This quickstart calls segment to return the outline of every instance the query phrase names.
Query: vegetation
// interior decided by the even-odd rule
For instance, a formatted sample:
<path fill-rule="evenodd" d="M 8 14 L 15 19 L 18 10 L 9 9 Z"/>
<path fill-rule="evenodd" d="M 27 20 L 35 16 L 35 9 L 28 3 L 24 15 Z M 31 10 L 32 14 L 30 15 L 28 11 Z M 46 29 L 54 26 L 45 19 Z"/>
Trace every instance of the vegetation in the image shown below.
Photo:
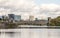
<path fill-rule="evenodd" d="M 60 26 L 60 16 L 56 17 L 58 18 L 51 19 L 50 24 L 52 26 Z"/>
<path fill-rule="evenodd" d="M 10 28 L 8 29 L 17 28 L 17 25 L 14 23 L 7 23 L 5 28 Z"/>
<path fill-rule="evenodd" d="M 10 21 L 6 22 L 5 23 L 6 19 L 2 19 L 0 17 L 0 28 L 8 29 L 17 28 L 19 24 L 20 25 L 20 23 L 17 24 L 15 23 L 12 22 L 14 21 L 8 22 Z M 47 23 L 51 26 L 60 26 L 60 16 L 56 17 L 58 18 L 51 19 L 49 23 Z M 26 24 L 31 25 L 29 24 L 36 25 L 33 23 L 25 23 L 24 21 L 24 24 Z M 21 23 L 22 25 L 23 23 L 23 22 Z M 41 24 L 36 24 L 39 25 Z M 3 22 L 1 21 L 3 20 Z M 7 18 L 7 20 L 8 20 L 8 19 Z"/>

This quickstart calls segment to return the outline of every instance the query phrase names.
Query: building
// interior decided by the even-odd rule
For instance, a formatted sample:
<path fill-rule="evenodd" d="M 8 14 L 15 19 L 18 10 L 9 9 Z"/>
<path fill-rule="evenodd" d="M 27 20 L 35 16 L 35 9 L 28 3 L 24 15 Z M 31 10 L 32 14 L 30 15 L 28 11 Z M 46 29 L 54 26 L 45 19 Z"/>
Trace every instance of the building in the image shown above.
<path fill-rule="evenodd" d="M 51 17 L 48 17 L 48 21 L 51 21 Z"/>
<path fill-rule="evenodd" d="M 48 25 L 50 25 L 51 17 L 48 17 Z"/>
<path fill-rule="evenodd" d="M 35 21 L 39 21 L 39 19 L 37 18 L 35 18 Z"/>
<path fill-rule="evenodd" d="M 2 20 L 2 16 L 0 16 L 0 20 Z"/>
<path fill-rule="evenodd" d="M 14 21 L 15 15 L 13 14 L 8 14 L 9 22 L 16 22 Z"/>
<path fill-rule="evenodd" d="M 15 16 L 14 14 L 8 14 L 9 19 L 10 19 L 14 20 Z"/>
<path fill-rule="evenodd" d="M 29 16 L 29 21 L 33 21 L 34 20 L 34 16 Z"/>
<path fill-rule="evenodd" d="M 21 21 L 21 15 L 15 15 L 15 16 L 14 20 L 17 21 Z"/>

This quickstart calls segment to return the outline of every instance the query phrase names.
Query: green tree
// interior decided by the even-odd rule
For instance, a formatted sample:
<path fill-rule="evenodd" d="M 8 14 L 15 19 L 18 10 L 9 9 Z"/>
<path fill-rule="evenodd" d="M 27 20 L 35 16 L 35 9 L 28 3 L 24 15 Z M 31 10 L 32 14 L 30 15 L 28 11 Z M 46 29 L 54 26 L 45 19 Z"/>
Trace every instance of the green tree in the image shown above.
<path fill-rule="evenodd" d="M 50 24 L 52 26 L 60 26 L 60 16 L 56 17 L 58 18 L 51 19 Z"/>

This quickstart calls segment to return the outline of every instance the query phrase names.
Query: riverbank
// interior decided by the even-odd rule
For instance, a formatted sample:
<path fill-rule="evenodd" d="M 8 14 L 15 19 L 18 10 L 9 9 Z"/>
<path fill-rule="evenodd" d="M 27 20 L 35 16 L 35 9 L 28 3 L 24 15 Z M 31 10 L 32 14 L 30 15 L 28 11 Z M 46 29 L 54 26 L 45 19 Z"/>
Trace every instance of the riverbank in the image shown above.
<path fill-rule="evenodd" d="M 26 28 L 31 29 L 60 29 L 60 26 L 49 26 L 45 25 L 41 26 L 37 25 L 19 25 L 18 28 L 28 29 Z"/>

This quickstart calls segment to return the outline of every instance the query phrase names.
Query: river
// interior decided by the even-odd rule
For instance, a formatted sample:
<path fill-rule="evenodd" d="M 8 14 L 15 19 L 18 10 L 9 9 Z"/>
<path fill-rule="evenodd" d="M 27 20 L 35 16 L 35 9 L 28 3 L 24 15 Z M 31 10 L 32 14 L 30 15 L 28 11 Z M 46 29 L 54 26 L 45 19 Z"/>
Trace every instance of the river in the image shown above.
<path fill-rule="evenodd" d="M 0 35 L 0 38 L 60 38 L 60 29 L 1 29 L 0 33 L 1 31 Z M 9 31 L 10 31 L 10 32 L 9 33 Z"/>
<path fill-rule="evenodd" d="M 21 25 L 18 27 L 36 27 L 34 28 L 23 28 L 11 29 L 0 29 L 0 38 L 60 38 L 60 29 L 54 29 L 42 28 L 43 27 L 48 27 L 46 26 L 38 26 L 28 25 L 30 26 L 26 25 Z M 38 27 L 40 28 L 35 28 Z"/>

